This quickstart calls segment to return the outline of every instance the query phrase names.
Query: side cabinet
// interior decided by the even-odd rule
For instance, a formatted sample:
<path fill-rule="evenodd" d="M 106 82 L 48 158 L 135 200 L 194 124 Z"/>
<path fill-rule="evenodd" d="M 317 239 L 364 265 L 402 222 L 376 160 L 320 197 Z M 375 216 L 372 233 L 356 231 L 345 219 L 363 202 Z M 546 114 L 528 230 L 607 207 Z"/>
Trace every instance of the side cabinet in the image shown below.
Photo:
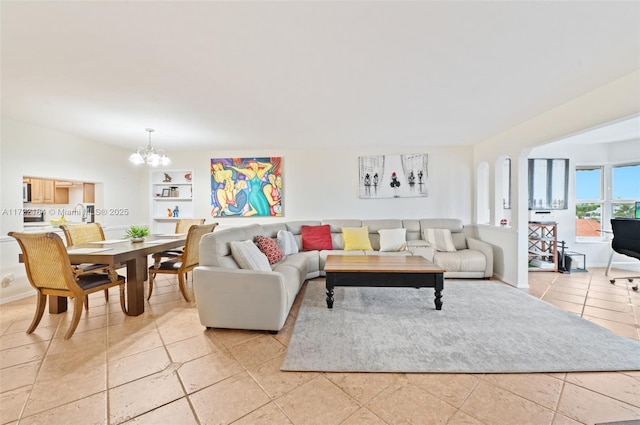
<path fill-rule="evenodd" d="M 558 271 L 557 229 L 557 223 L 548 223 L 528 222 L 528 263 L 529 271 Z"/>

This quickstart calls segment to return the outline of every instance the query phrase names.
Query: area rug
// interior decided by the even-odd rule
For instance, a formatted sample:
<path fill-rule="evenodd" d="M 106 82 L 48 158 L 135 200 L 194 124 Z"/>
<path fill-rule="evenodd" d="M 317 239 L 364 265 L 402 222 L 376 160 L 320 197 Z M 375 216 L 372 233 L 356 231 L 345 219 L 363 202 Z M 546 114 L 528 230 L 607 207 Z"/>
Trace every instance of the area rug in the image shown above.
<path fill-rule="evenodd" d="M 435 310 L 431 288 L 336 288 L 334 309 L 327 309 L 324 280 L 315 280 L 308 283 L 281 370 L 286 371 L 472 373 L 514 373 L 640 370 L 640 342 L 620 336 L 575 314 L 563 311 L 520 290 L 499 282 L 446 280 L 443 295 L 443 310 Z"/>

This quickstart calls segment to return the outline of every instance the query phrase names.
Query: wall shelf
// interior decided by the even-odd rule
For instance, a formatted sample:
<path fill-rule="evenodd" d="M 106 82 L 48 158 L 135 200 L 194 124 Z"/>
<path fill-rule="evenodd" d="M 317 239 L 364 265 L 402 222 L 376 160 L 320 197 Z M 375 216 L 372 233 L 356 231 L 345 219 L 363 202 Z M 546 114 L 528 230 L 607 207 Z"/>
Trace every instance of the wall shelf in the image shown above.
<path fill-rule="evenodd" d="M 529 271 L 549 271 L 558 272 L 557 228 L 557 223 L 546 223 L 528 222 L 528 259 Z"/>
<path fill-rule="evenodd" d="M 152 233 L 173 233 L 175 230 L 175 222 L 182 218 L 193 218 L 194 213 L 193 198 L 193 170 L 183 169 L 172 169 L 151 170 L 150 183 L 151 209 L 150 207 Z M 177 205 L 179 212 L 177 217 L 168 217 L 168 210 L 173 210 Z"/>

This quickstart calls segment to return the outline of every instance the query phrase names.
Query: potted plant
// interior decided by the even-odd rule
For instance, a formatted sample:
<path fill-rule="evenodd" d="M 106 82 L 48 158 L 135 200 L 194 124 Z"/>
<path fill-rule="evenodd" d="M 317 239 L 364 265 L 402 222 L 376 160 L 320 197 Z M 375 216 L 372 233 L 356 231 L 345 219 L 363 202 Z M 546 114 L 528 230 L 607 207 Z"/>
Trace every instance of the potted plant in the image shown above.
<path fill-rule="evenodd" d="M 144 241 L 144 237 L 150 235 L 150 231 L 148 227 L 144 226 L 139 226 L 131 225 L 127 230 L 124 235 L 132 239 L 132 242 L 140 242 Z"/>

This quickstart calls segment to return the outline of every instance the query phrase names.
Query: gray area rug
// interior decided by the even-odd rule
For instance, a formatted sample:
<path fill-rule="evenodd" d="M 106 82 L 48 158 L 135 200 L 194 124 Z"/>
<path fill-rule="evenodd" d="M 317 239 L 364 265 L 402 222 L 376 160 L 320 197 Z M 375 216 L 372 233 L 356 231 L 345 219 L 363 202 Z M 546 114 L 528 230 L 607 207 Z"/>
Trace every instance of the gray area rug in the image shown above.
<path fill-rule="evenodd" d="M 434 290 L 427 288 L 335 288 L 335 302 L 333 310 L 326 308 L 324 280 L 309 281 L 281 369 L 285 371 L 372 372 L 487 373 L 559 372 L 640 370 L 640 342 L 616 335 L 604 328 L 502 283 L 482 281 L 445 281 L 442 311 L 434 310 Z"/>

